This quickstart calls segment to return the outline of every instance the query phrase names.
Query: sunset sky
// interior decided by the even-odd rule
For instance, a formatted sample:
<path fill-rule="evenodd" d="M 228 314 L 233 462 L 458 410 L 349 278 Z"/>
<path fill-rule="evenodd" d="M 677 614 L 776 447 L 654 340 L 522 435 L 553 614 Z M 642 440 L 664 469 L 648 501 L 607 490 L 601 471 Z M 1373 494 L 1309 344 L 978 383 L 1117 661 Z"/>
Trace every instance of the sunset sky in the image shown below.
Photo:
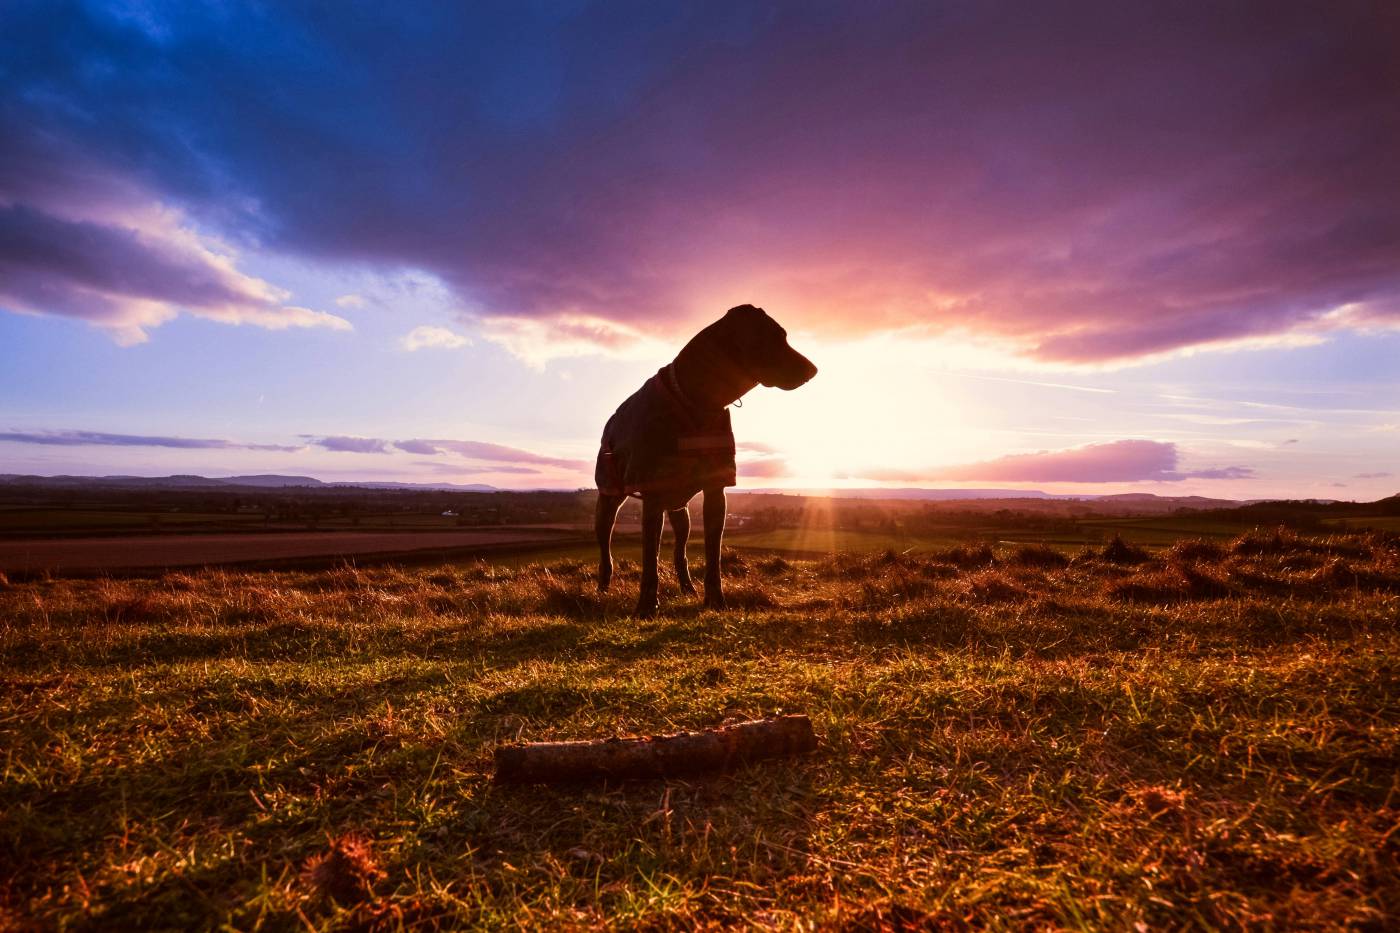
<path fill-rule="evenodd" d="M 890 3 L 72 4 L 48 1 L 0 4 L 0 472 L 53 474 L 296 473 L 327 479 L 479 483 L 522 488 L 586 487 L 605 418 L 699 328 L 740 302 L 764 306 L 821 372 L 798 392 L 758 389 L 733 414 L 744 486 L 992 486 L 1054 492 L 1372 499 L 1400 491 L 1400 10 L 1384 3 Z"/>

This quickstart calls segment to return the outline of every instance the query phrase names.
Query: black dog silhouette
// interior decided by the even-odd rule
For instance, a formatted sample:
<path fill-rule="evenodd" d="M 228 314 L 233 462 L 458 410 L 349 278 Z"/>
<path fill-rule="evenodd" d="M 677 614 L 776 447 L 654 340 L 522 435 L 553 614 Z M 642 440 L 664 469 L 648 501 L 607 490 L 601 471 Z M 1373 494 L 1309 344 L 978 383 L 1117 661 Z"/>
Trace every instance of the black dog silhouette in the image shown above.
<path fill-rule="evenodd" d="M 611 539 L 618 509 L 627 496 L 641 497 L 643 541 L 641 589 L 636 611 L 641 617 L 655 613 L 658 603 L 658 555 L 664 514 L 668 516 L 675 536 L 675 567 L 682 592 L 694 593 L 685 551 L 691 525 L 687 502 L 702 490 L 706 563 L 703 600 L 708 608 L 724 608 L 720 566 L 720 549 L 726 513 L 725 487 L 736 485 L 735 443 L 727 407 L 759 384 L 791 391 L 812 379 L 818 368 L 788 345 L 786 331 L 760 308 L 742 304 L 692 338 L 672 362 L 660 370 L 618 408 L 604 428 L 594 477 L 599 491 L 595 525 L 600 552 L 598 588 L 607 591 L 612 575 Z"/>

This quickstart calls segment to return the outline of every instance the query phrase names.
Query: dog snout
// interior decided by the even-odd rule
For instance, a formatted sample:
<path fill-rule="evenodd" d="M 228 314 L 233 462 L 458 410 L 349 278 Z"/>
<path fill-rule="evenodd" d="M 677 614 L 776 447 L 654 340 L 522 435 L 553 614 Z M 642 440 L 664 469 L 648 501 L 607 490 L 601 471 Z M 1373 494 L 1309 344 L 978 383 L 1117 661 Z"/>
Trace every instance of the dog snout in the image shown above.
<path fill-rule="evenodd" d="M 782 378 L 772 383 L 781 389 L 790 391 L 803 385 L 816 375 L 818 369 L 813 363 L 800 353 L 790 349 L 791 356 L 784 370 Z"/>
<path fill-rule="evenodd" d="M 792 370 L 793 375 L 792 388 L 796 388 L 810 381 L 817 374 L 817 367 L 807 358 L 803 354 L 792 350 L 793 362 Z"/>

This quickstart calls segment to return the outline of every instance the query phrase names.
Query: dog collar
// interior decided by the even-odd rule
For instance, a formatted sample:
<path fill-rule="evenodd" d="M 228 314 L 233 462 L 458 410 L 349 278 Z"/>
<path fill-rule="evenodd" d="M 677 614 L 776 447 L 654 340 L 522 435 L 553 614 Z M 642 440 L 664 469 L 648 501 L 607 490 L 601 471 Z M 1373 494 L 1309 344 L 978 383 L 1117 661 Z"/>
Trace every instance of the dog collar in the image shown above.
<path fill-rule="evenodd" d="M 680 412 L 693 423 L 700 423 L 706 420 L 708 416 L 713 416 L 713 412 L 709 412 L 694 403 L 681 388 L 673 363 L 665 366 L 657 373 L 657 381 L 665 393 Z"/>

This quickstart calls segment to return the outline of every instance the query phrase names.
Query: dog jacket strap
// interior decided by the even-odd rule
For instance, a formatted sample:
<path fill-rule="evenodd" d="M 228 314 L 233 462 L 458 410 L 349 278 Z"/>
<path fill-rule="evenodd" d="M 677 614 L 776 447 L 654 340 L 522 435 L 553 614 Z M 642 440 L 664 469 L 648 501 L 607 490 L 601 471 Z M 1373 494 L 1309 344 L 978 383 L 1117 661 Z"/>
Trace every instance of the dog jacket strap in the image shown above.
<path fill-rule="evenodd" d="M 682 451 L 723 450 L 731 449 L 734 445 L 734 440 L 731 434 L 710 434 L 706 435 L 683 435 L 677 439 L 677 448 Z"/>

